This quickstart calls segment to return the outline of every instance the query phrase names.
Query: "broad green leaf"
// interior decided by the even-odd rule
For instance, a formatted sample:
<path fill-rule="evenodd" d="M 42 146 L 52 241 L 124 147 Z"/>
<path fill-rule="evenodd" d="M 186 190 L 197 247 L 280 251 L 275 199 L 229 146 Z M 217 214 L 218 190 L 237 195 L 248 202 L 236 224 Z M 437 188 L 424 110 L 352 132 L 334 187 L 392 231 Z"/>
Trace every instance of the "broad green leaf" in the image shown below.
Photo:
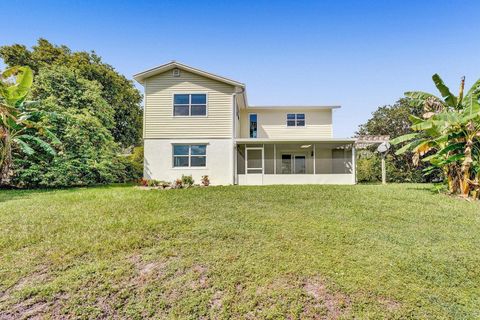
<path fill-rule="evenodd" d="M 415 124 L 425 121 L 425 120 L 413 115 L 409 115 L 409 120 L 413 123 L 411 124 Z"/>
<path fill-rule="evenodd" d="M 458 150 L 460 150 L 464 148 L 465 144 L 466 143 L 460 142 L 458 143 L 451 144 L 442 149 L 437 152 L 437 155 L 442 155 L 446 154 L 451 151 Z"/>
<path fill-rule="evenodd" d="M 423 140 L 416 140 L 407 144 L 395 152 L 396 155 L 400 155 L 414 148 L 423 142 L 425 141 Z"/>
<path fill-rule="evenodd" d="M 437 154 L 433 154 L 431 155 L 430 155 L 421 159 L 423 160 L 421 161 L 426 162 L 430 162 L 434 160 L 440 156 Z"/>
<path fill-rule="evenodd" d="M 7 78 L 11 76 L 16 75 L 16 83 L 12 85 L 3 86 L 4 89 L 0 92 L 8 105 L 12 106 L 16 106 L 25 100 L 33 82 L 33 73 L 29 67 L 13 67 L 6 70 L 2 73 L 2 78 Z"/>
<path fill-rule="evenodd" d="M 463 154 L 456 154 L 449 157 L 443 161 L 442 160 L 441 165 L 444 165 L 455 162 L 462 160 L 463 160 L 464 156 Z"/>
<path fill-rule="evenodd" d="M 55 155 L 56 153 L 56 151 L 46 142 L 39 138 L 35 136 L 29 135 L 21 135 L 17 137 L 22 140 L 26 140 L 36 144 L 46 152 L 51 155 Z"/>
<path fill-rule="evenodd" d="M 467 93 L 464 98 L 464 101 L 468 99 L 475 98 L 478 102 L 478 98 L 480 94 L 480 79 L 478 79 L 472 86 Z"/>
<path fill-rule="evenodd" d="M 390 141 L 391 144 L 394 145 L 411 140 L 417 137 L 418 135 L 418 133 L 409 133 L 411 134 L 406 134 L 395 138 L 391 140 Z"/>
<path fill-rule="evenodd" d="M 411 126 L 412 130 L 416 131 L 420 131 L 425 130 L 432 128 L 433 124 L 433 122 L 431 119 L 421 122 L 417 123 Z"/>
<path fill-rule="evenodd" d="M 42 134 L 48 138 L 52 141 L 52 143 L 57 145 L 61 144 L 61 141 L 57 138 L 55 134 L 50 131 L 50 130 L 46 128 L 42 128 Z"/>
<path fill-rule="evenodd" d="M 23 152 L 28 155 L 32 155 L 35 153 L 34 149 L 31 148 L 27 143 L 22 140 L 18 138 L 13 138 L 15 139 L 12 139 L 14 143 L 18 144 L 18 145 Z"/>
<path fill-rule="evenodd" d="M 432 78 L 437 88 L 441 94 L 448 106 L 452 107 L 453 108 L 457 108 L 457 98 L 450 92 L 449 88 L 445 85 L 443 81 L 438 74 L 433 74 Z"/>

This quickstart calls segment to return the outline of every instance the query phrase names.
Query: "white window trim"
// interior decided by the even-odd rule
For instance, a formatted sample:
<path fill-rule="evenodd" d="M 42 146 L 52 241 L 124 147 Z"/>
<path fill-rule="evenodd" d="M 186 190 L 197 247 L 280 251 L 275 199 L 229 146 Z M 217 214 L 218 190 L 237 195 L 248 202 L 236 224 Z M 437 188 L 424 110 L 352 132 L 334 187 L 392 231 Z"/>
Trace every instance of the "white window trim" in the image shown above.
<path fill-rule="evenodd" d="M 204 118 L 208 117 L 209 101 L 209 97 L 208 92 L 192 92 L 190 91 L 186 92 L 178 91 L 174 91 L 176 92 L 172 92 L 171 98 L 172 104 L 172 117 L 177 118 Z M 194 94 L 202 94 L 206 95 L 206 114 L 204 115 L 191 115 L 191 95 L 193 95 Z M 177 95 L 183 95 L 181 94 L 186 94 L 190 95 L 189 100 L 189 105 L 188 103 L 189 109 L 189 115 L 175 115 L 174 105 L 175 106 L 174 100 L 174 96 Z"/>
<path fill-rule="evenodd" d="M 186 170 L 184 169 L 191 170 L 203 170 L 207 169 L 207 149 L 208 143 L 197 143 L 191 142 L 193 143 L 173 143 L 171 144 L 172 148 L 172 154 L 171 169 L 178 170 Z M 205 155 L 193 155 L 193 157 L 205 157 L 205 166 L 191 166 L 191 156 L 192 158 L 191 150 L 191 146 L 194 145 L 204 145 L 205 147 Z M 189 154 L 187 155 L 175 155 L 174 152 L 174 147 L 179 145 L 188 146 L 189 146 Z M 175 157 L 188 157 L 188 160 L 189 166 L 176 166 L 174 165 Z"/>
<path fill-rule="evenodd" d="M 265 163 L 264 152 L 264 145 L 261 146 L 263 147 L 245 147 L 245 174 L 253 174 L 255 175 L 259 173 L 248 173 L 248 170 L 259 170 L 263 171 L 260 173 L 263 175 L 265 170 L 265 166 L 264 161 Z M 248 151 L 251 150 L 261 150 L 262 154 L 261 159 L 262 166 L 261 168 L 253 167 L 248 167 Z M 257 119 L 257 130 L 258 128 L 258 117 Z M 258 137 L 258 132 L 257 135 Z"/>
<path fill-rule="evenodd" d="M 306 128 L 307 126 L 307 117 L 306 113 L 301 113 L 303 112 L 298 113 L 294 112 L 287 112 L 285 118 L 286 116 L 285 127 L 288 128 Z M 304 116 L 304 126 L 297 126 L 297 115 L 299 114 L 303 114 Z M 288 126 L 288 115 L 290 114 L 294 114 L 295 116 L 295 125 L 293 126 Z"/>

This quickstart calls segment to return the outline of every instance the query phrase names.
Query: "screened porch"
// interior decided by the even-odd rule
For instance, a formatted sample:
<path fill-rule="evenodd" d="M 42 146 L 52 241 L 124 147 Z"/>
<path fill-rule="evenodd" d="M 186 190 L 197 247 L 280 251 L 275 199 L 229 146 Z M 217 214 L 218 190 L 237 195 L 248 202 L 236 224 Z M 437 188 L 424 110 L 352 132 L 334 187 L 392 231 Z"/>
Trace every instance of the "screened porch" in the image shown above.
<path fill-rule="evenodd" d="M 241 143 L 237 142 L 236 176 L 238 184 L 309 184 L 355 184 L 354 153 L 353 141 L 349 141 L 309 142 L 285 142 Z"/>

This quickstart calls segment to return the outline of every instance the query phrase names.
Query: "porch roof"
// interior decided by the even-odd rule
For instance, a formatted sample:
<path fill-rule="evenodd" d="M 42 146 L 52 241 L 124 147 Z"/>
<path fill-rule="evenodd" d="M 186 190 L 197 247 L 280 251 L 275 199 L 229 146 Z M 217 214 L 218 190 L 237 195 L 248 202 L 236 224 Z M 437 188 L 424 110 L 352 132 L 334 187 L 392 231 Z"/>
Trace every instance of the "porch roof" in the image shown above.
<path fill-rule="evenodd" d="M 352 144 L 356 142 L 356 138 L 318 138 L 296 139 L 281 139 L 259 138 L 238 138 L 234 140 L 237 143 L 251 143 L 255 144 L 261 143 L 265 144 L 276 143 L 339 143 Z"/>

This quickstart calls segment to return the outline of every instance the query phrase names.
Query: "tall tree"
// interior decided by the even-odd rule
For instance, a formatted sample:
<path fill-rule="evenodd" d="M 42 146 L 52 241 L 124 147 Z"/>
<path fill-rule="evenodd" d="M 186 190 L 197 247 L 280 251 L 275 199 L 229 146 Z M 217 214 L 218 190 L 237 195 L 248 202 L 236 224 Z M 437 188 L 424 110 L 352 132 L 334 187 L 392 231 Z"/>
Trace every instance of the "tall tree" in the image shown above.
<path fill-rule="evenodd" d="M 421 118 L 411 114 L 410 119 L 412 123 L 411 127 L 414 132 L 392 139 L 393 144 L 409 142 L 395 153 L 399 155 L 407 151 L 412 151 L 414 161 L 418 163 L 422 156 L 422 162 L 430 164 L 428 170 L 441 169 L 447 182 L 450 193 L 458 193 L 465 197 L 471 196 L 477 199 L 480 195 L 480 80 L 477 80 L 464 97 L 464 88 L 465 82 L 462 78 L 459 93 L 456 97 L 445 84 L 438 74 L 434 74 L 432 78 L 442 98 L 429 93 L 417 91 L 404 93 L 406 96 L 412 99 L 412 104 L 423 107 L 423 113 Z"/>
<path fill-rule="evenodd" d="M 30 156 L 35 153 L 34 145 L 51 155 L 55 155 L 55 150 L 39 136 L 45 136 L 58 143 L 56 137 L 44 126 L 40 123 L 42 112 L 33 108 L 34 103 L 25 101 L 29 93 L 33 82 L 33 74 L 29 67 L 14 67 L 6 70 L 0 74 L 0 185 L 4 185 L 8 183 L 12 174 L 11 170 L 12 162 L 12 150 L 15 145 L 18 146 L 23 153 Z M 8 81 L 13 77 L 15 78 L 15 82 Z"/>
<path fill-rule="evenodd" d="M 380 107 L 373 113 L 371 118 L 365 123 L 361 125 L 355 135 L 389 135 L 391 138 L 407 134 L 412 132 L 411 125 L 409 118 L 410 114 L 420 115 L 422 111 L 422 107 L 417 105 L 411 105 L 409 98 L 401 98 L 392 105 L 385 105 Z M 412 160 L 411 154 L 396 155 L 395 152 L 399 147 L 393 146 L 388 158 L 389 164 L 389 178 L 397 182 L 420 182 L 426 179 L 421 173 L 421 169 L 416 168 Z"/>
<path fill-rule="evenodd" d="M 100 57 L 94 52 L 72 52 L 68 47 L 55 45 L 44 39 L 39 39 L 37 45 L 30 50 L 25 46 L 18 44 L 0 47 L 0 56 L 8 66 L 23 65 L 28 66 L 36 73 L 40 74 L 43 69 L 47 69 L 55 66 L 65 66 L 87 80 L 95 81 L 101 84 L 101 96 L 113 109 L 113 117 L 114 125 L 109 128 L 116 142 L 124 147 L 139 144 L 141 138 L 142 116 L 142 109 L 140 104 L 142 99 L 140 92 L 136 89 L 133 83 L 117 72 L 111 65 L 104 63 Z"/>
<path fill-rule="evenodd" d="M 102 86 L 98 82 L 85 79 L 76 72 L 65 66 L 55 65 L 49 68 L 42 68 L 35 80 L 32 89 L 32 93 L 39 98 L 39 108 L 51 115 L 43 119 L 43 124 L 51 129 L 62 142 L 62 146 L 56 157 L 52 158 L 39 153 L 33 156 L 25 157 L 20 154 L 15 154 L 14 161 L 15 174 L 11 181 L 14 185 L 24 187 L 53 187 L 87 185 L 103 183 L 121 182 L 125 180 L 125 166 L 118 154 L 120 148 L 113 138 L 110 129 L 114 123 L 113 116 L 114 110 L 101 95 Z"/>

